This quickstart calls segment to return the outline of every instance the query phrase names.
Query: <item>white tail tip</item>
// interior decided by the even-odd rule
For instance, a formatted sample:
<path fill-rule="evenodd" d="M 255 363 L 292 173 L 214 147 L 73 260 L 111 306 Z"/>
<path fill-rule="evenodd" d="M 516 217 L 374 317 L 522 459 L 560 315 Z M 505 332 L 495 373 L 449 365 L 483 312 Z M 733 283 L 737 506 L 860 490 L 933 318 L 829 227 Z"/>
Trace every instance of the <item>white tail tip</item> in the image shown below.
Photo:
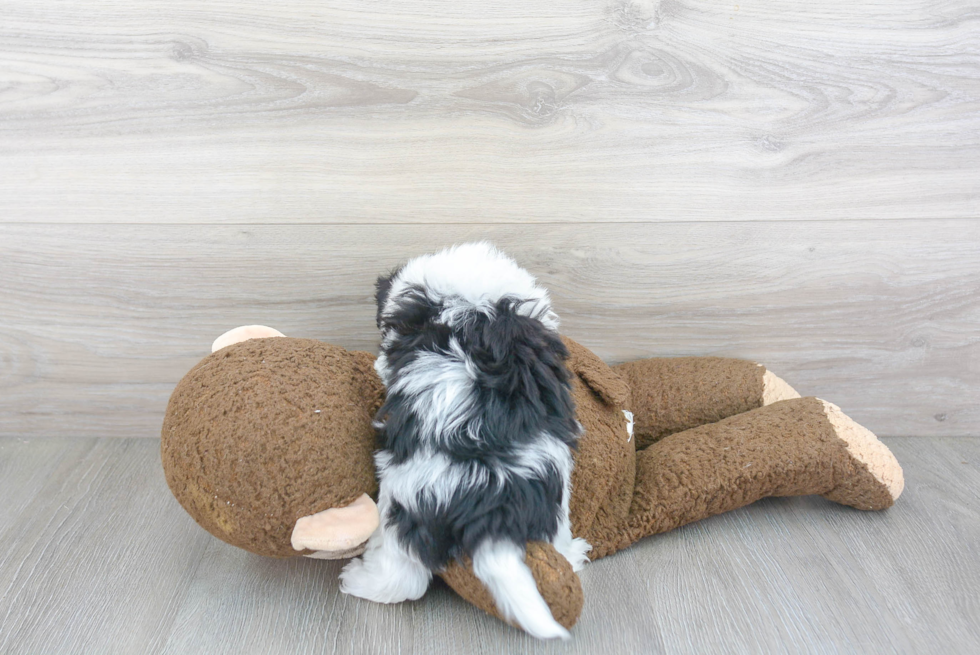
<path fill-rule="evenodd" d="M 515 622 L 531 635 L 539 639 L 570 638 L 569 632 L 554 619 L 548 606 L 540 594 L 532 574 L 524 561 L 524 550 L 515 544 L 507 542 L 487 542 L 481 545 L 473 555 L 473 572 L 481 580 L 493 597 L 498 609 L 505 619 Z"/>

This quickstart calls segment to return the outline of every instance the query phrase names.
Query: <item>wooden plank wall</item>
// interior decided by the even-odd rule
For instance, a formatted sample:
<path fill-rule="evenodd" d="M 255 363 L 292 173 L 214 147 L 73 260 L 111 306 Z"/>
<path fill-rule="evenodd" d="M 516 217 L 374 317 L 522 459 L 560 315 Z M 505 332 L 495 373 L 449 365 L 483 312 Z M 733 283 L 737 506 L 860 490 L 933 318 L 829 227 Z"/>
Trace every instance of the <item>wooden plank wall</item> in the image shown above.
<path fill-rule="evenodd" d="M 45 0 L 5 0 L 0 14 L 0 436 L 156 436 L 169 391 L 220 332 L 254 321 L 353 348 L 375 348 L 371 295 L 374 276 L 412 255 L 463 240 L 490 238 L 511 252 L 552 289 L 566 332 L 612 362 L 653 355 L 725 355 L 761 360 L 803 392 L 831 399 L 878 434 L 897 436 L 980 435 L 980 9 L 973 0 L 668 1 L 525 0 L 507 3 L 461 0 L 167 1 L 68 3 Z"/>

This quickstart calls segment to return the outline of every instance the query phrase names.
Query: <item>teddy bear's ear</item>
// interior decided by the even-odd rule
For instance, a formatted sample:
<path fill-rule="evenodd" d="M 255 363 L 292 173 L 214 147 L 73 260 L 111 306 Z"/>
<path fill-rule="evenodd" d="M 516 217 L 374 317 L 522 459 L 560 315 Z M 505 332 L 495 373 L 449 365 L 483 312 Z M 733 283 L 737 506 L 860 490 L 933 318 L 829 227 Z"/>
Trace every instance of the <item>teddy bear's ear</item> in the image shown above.
<path fill-rule="evenodd" d="M 571 372 L 578 375 L 605 403 L 620 407 L 625 407 L 629 405 L 630 397 L 630 390 L 626 381 L 615 372 L 595 354 L 583 346 L 563 335 L 562 339 L 570 354 L 566 364 Z"/>

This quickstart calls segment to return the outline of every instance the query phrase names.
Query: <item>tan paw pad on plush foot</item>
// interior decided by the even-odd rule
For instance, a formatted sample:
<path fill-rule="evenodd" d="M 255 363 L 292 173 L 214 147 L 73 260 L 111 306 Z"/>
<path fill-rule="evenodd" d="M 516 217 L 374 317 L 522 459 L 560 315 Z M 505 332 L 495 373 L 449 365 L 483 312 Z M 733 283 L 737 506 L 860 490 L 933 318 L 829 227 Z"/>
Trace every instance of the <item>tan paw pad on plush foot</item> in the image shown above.
<path fill-rule="evenodd" d="M 878 510 L 890 507 L 903 491 L 904 485 L 903 471 L 893 454 L 872 432 L 844 414 L 837 405 L 821 400 L 826 415 L 837 435 L 846 445 L 847 452 L 853 463 L 852 473 L 833 490 L 823 495 L 827 499 L 863 510 Z"/>
<path fill-rule="evenodd" d="M 782 379 L 767 369 L 763 375 L 763 382 L 762 405 L 765 406 L 784 400 L 799 398 L 802 396 L 795 389 Z"/>

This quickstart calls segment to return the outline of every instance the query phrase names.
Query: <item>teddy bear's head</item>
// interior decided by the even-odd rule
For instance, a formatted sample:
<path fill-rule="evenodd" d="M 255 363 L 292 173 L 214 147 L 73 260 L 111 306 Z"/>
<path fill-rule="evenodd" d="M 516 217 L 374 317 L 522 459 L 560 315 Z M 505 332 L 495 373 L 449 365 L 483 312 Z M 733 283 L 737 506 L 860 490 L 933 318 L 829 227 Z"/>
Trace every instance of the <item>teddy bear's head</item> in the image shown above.
<path fill-rule="evenodd" d="M 375 438 L 372 420 L 385 392 L 372 367 L 374 356 L 363 352 L 352 352 L 314 340 L 287 338 L 253 338 L 229 345 L 216 342 L 217 350 L 197 364 L 178 384 L 170 399 L 162 431 L 161 455 L 167 481 L 178 501 L 200 525 L 222 540 L 260 555 L 287 557 L 328 547 L 294 548 L 293 533 L 299 519 L 316 515 L 341 526 L 348 547 L 338 547 L 338 556 L 348 555 L 362 535 L 365 540 L 377 524 L 377 511 L 370 496 L 377 493 L 374 462 Z"/>
<path fill-rule="evenodd" d="M 286 557 L 303 554 L 326 558 L 350 557 L 359 553 L 380 519 L 372 498 L 377 491 L 373 454 L 377 446 L 372 420 L 383 401 L 384 387 L 374 369 L 374 355 L 354 352 L 314 340 L 289 338 L 267 327 L 248 326 L 230 331 L 214 342 L 213 351 L 180 380 L 169 402 L 162 431 L 161 455 L 167 481 L 177 500 L 203 528 L 228 543 L 261 555 Z M 620 531 L 632 496 L 635 453 L 625 414 L 631 392 L 625 382 L 589 350 L 565 337 L 579 422 L 583 428 L 572 479 L 571 515 L 574 532 L 587 538 L 599 550 Z"/>

